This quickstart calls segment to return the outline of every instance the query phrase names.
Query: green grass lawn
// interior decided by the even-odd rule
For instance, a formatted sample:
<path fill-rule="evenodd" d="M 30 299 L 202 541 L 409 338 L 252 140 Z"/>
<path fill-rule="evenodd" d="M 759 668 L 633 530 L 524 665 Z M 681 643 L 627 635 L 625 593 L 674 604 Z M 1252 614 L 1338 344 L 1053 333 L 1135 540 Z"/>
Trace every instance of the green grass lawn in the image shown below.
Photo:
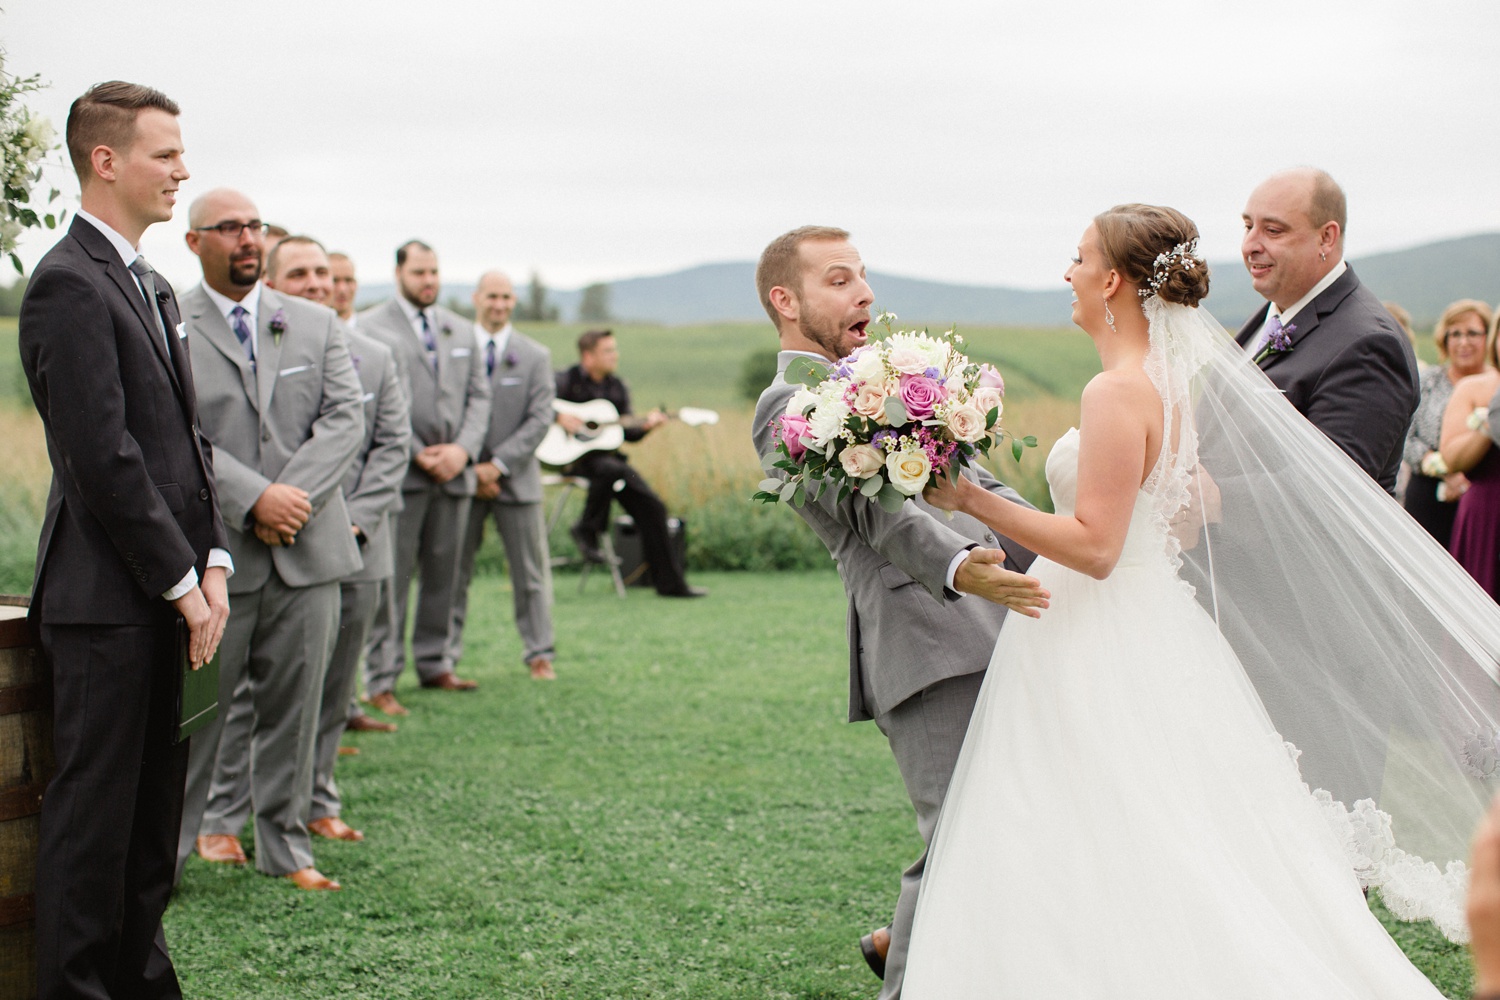
<path fill-rule="evenodd" d="M 597 578 L 579 595 L 575 576 L 557 578 L 558 682 L 538 685 L 525 677 L 503 577 L 476 580 L 464 672 L 482 683 L 470 696 L 399 689 L 413 712 L 396 735 L 364 734 L 352 740 L 363 752 L 339 763 L 347 819 L 368 835 L 364 844 L 318 843 L 318 866 L 346 884 L 341 894 L 302 894 L 281 881 L 193 860 L 166 923 L 186 995 L 210 997 L 521 997 L 866 998 L 877 989 L 854 944 L 857 936 L 888 917 L 899 871 L 920 847 L 894 763 L 874 725 L 845 724 L 846 670 L 842 591 L 836 574 L 696 574 L 714 592 L 707 600 L 673 603 L 636 589 L 622 602 Z M 1466 954 L 1425 927 L 1398 926 L 1401 944 L 1451 997 L 1469 989 Z"/>

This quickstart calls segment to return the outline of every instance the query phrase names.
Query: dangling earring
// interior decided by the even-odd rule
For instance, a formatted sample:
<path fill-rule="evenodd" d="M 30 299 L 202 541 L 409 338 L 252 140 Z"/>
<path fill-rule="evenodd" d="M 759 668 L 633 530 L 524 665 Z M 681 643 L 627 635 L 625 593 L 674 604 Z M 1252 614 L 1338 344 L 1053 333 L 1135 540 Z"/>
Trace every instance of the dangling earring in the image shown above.
<path fill-rule="evenodd" d="M 1104 300 L 1104 313 L 1106 321 L 1112 331 L 1117 333 L 1115 322 L 1115 317 L 1109 307 L 1109 302 L 1106 297 Z"/>
<path fill-rule="evenodd" d="M 1326 262 L 1326 251 L 1322 252 L 1320 252 L 1320 259 Z"/>

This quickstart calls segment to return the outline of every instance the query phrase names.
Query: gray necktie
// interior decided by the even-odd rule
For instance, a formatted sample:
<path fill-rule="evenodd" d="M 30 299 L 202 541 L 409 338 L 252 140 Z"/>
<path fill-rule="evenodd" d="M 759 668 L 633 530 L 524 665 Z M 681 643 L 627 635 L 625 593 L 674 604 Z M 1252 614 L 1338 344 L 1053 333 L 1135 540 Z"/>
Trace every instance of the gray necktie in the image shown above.
<path fill-rule="evenodd" d="M 427 357 L 428 363 L 436 373 L 437 367 L 437 358 L 438 348 L 424 309 L 419 309 L 418 313 L 421 323 L 421 337 Z"/>
<path fill-rule="evenodd" d="M 232 323 L 232 329 L 241 344 L 249 362 L 252 372 L 256 372 L 257 367 L 253 341 L 247 321 L 249 313 L 242 305 L 235 305 L 231 311 Z"/>
<path fill-rule="evenodd" d="M 148 307 L 163 338 L 164 345 L 170 355 L 170 344 L 157 302 L 157 289 L 154 271 L 143 256 L 138 255 L 128 267 L 139 281 L 144 292 Z"/>

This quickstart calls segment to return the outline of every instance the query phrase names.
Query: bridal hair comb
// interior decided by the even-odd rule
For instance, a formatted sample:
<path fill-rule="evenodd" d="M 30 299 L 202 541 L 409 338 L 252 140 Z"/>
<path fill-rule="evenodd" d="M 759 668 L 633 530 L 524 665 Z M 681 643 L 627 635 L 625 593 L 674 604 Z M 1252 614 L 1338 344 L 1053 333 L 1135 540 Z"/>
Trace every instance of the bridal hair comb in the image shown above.
<path fill-rule="evenodd" d="M 1175 245 L 1171 251 L 1159 254 L 1155 259 L 1153 272 L 1147 286 L 1138 290 L 1139 296 L 1144 299 L 1156 294 L 1167 280 L 1174 262 L 1180 260 L 1183 268 L 1187 270 L 1194 270 L 1199 262 L 1197 257 L 1198 239 L 1195 237 L 1189 241 Z"/>

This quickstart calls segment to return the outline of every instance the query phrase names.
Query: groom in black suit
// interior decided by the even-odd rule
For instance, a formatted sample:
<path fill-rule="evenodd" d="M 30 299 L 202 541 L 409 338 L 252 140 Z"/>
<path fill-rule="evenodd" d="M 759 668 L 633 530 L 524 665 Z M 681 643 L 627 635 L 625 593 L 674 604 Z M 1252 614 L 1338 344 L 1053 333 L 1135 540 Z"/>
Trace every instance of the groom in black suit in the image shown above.
<path fill-rule="evenodd" d="M 1347 212 L 1344 192 L 1325 171 L 1300 167 L 1274 175 L 1255 189 L 1244 208 L 1242 254 L 1256 290 L 1269 301 L 1246 322 L 1237 337 L 1290 402 L 1388 492 L 1393 492 L 1405 437 L 1419 398 L 1416 360 L 1410 343 L 1376 296 L 1363 286 L 1342 257 Z"/>
<path fill-rule="evenodd" d="M 44 793 L 35 892 L 39 997 L 181 997 L 160 927 L 171 886 L 188 746 L 172 744 L 178 621 L 186 620 L 193 664 L 212 658 L 229 614 L 225 573 L 231 570 L 208 451 L 200 442 L 191 370 L 173 293 L 135 249 L 146 227 L 171 218 L 178 185 L 187 178 L 175 102 L 146 87 L 114 81 L 93 87 L 70 107 L 67 148 L 80 180 L 82 207 L 68 233 L 38 264 L 23 299 L 18 331 L 23 365 L 44 429 L 54 476 L 39 544 L 31 608 L 53 676 L 56 772 Z"/>

